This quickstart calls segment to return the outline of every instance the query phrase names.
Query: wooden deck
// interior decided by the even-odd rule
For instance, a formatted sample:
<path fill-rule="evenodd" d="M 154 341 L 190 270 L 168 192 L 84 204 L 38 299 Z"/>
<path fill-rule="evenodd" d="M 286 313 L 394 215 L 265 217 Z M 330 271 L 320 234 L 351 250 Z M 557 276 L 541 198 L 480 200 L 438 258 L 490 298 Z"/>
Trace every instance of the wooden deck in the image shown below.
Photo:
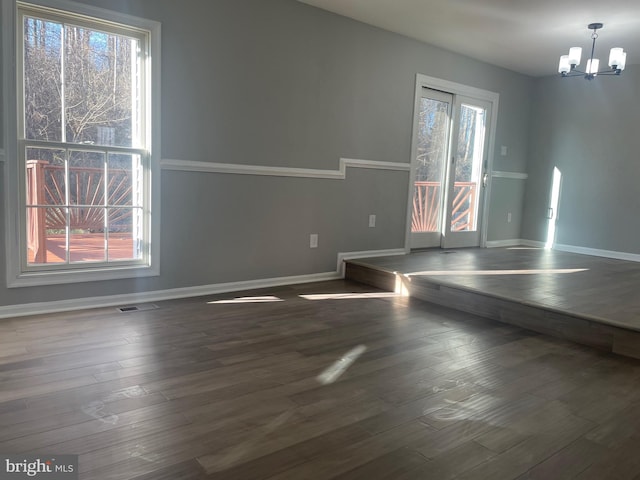
<path fill-rule="evenodd" d="M 69 252 L 69 258 L 71 262 L 106 262 L 105 239 L 104 233 L 95 233 L 93 234 L 72 234 L 70 239 Z M 119 260 L 130 260 L 134 258 L 133 238 L 131 234 L 123 233 L 111 233 L 109 237 L 109 249 L 108 253 L 110 261 Z M 66 246 L 66 237 L 62 234 L 46 236 L 46 254 L 47 264 L 65 263 L 67 257 Z M 34 250 L 28 249 L 28 263 L 34 263 L 35 259 Z"/>
<path fill-rule="evenodd" d="M 640 354 L 640 296 L 637 289 L 640 284 L 640 263 L 533 248 L 512 248 L 440 250 L 433 249 L 402 256 L 353 260 L 347 263 L 347 278 L 392 290 L 401 284 L 412 295 L 425 300 L 531 329 L 536 331 L 639 358 Z"/>

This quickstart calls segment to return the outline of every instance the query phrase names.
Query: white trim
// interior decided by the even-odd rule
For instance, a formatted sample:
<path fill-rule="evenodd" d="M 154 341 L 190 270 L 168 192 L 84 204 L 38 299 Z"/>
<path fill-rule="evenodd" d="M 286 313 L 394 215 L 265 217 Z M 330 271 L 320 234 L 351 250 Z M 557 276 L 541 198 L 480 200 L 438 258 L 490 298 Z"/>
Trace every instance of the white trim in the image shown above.
<path fill-rule="evenodd" d="M 17 150 L 17 121 L 16 49 L 16 19 L 17 13 L 16 2 L 2 0 L 0 7 L 2 11 L 1 19 L 2 49 L 2 78 L 3 118 L 4 130 L 3 134 L 5 159 L 15 159 Z M 17 188 L 18 167 L 15 161 L 5 161 L 4 181 L 5 247 L 6 272 L 7 286 L 20 269 L 19 255 L 15 253 L 20 251 L 18 238 L 19 226 L 18 214 L 19 208 L 19 202 Z"/>
<path fill-rule="evenodd" d="M 341 278 L 344 278 L 345 274 L 345 267 L 344 262 L 347 260 L 362 258 L 366 258 L 388 256 L 405 255 L 409 253 L 406 249 L 402 248 L 397 249 L 377 250 L 370 251 L 350 252 L 342 252 L 338 253 L 337 271 Z"/>
<path fill-rule="evenodd" d="M 142 278 L 146 277 L 159 276 L 159 268 L 153 268 L 149 266 L 129 265 L 131 266 L 108 266 L 104 268 L 84 269 L 79 269 L 75 271 L 65 270 L 58 270 L 27 272 L 21 274 L 12 279 L 7 286 L 9 288 L 17 288 L 87 282 L 113 280 L 132 278 Z"/>
<path fill-rule="evenodd" d="M 640 262 L 640 254 L 606 250 L 577 246 L 561 244 L 554 244 L 552 248 L 554 250 L 570 253 L 608 258 L 636 262 Z M 503 240 L 487 242 L 487 247 L 499 247 L 524 246 L 545 249 L 545 242 L 523 239 L 511 239 L 509 240 Z"/>
<path fill-rule="evenodd" d="M 442 91 L 447 93 L 451 93 L 455 95 L 462 95 L 476 98 L 491 102 L 498 99 L 499 95 L 498 93 L 454 82 L 447 80 L 429 76 L 418 73 L 416 79 L 419 86 Z"/>
<path fill-rule="evenodd" d="M 507 239 L 503 240 L 486 241 L 486 247 L 489 248 L 512 247 L 515 246 L 529 246 L 524 243 L 525 241 L 521 239 Z"/>
<path fill-rule="evenodd" d="M 40 302 L 0 307 L 0 319 L 14 317 L 97 308 L 101 308 L 143 302 L 149 302 L 210 295 L 286 285 L 318 282 L 339 279 L 340 275 L 336 272 L 323 273 L 306 275 L 226 283 L 208 285 L 138 293 L 66 300 L 47 302 Z"/>
<path fill-rule="evenodd" d="M 337 179 L 345 179 L 347 167 L 355 168 L 376 169 L 403 171 L 410 171 L 410 164 L 356 159 L 340 158 L 338 170 L 313 169 L 301 168 L 220 163 L 171 159 L 161 159 L 161 170 L 213 173 L 266 176 Z"/>
<path fill-rule="evenodd" d="M 142 26 L 151 33 L 148 46 L 150 58 L 145 62 L 148 70 L 147 74 L 149 79 L 147 87 L 147 92 L 149 96 L 146 107 L 149 120 L 146 124 L 147 130 L 150 161 L 150 176 L 149 180 L 150 196 L 149 214 L 151 218 L 150 232 L 151 244 L 149 251 L 150 267 L 149 273 L 156 276 L 160 276 L 161 240 L 161 169 L 160 165 L 162 157 L 162 114 L 161 110 L 162 96 L 162 26 L 160 22 L 132 17 L 142 22 Z"/>
<path fill-rule="evenodd" d="M 554 244 L 552 248 L 559 251 L 578 254 L 602 257 L 635 262 L 640 262 L 640 254 L 636 254 L 632 253 L 597 249 L 586 247 L 558 244 Z"/>
<path fill-rule="evenodd" d="M 541 248 L 545 248 L 545 242 L 532 240 L 524 239 L 520 239 L 521 245 L 531 247 Z"/>
<path fill-rule="evenodd" d="M 68 11 L 90 17 L 107 19 L 112 22 L 134 26 L 140 28 L 151 30 L 155 21 L 104 8 L 85 4 L 70 0 L 19 0 L 26 4 L 31 4 L 37 6 L 41 6 L 64 11 Z"/>
<path fill-rule="evenodd" d="M 123 305 L 141 302 L 149 302 L 201 296 L 288 285 L 328 281 L 344 278 L 344 260 L 348 259 L 397 255 L 402 255 L 406 253 L 404 249 L 388 249 L 384 250 L 345 252 L 338 253 L 337 268 L 335 272 L 330 272 L 292 276 L 224 283 L 127 294 L 43 302 L 38 302 L 16 305 L 0 306 L 0 319 L 5 318 L 51 313 Z"/>
<path fill-rule="evenodd" d="M 340 158 L 340 168 L 342 172 L 347 167 L 358 168 L 391 170 L 410 171 L 411 166 L 409 163 L 405 163 L 382 161 L 377 161 L 362 159 Z"/>
<path fill-rule="evenodd" d="M 524 173 L 515 172 L 499 171 L 493 171 L 490 175 L 494 178 L 502 178 L 509 179 L 524 180 L 528 179 L 528 174 Z"/>

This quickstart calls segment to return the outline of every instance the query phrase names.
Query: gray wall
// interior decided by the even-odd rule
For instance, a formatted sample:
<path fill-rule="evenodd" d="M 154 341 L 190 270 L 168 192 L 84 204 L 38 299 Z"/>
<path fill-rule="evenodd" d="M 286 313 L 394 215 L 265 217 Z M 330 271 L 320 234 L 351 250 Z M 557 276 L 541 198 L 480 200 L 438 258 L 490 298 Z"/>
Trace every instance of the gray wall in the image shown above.
<path fill-rule="evenodd" d="M 564 79 L 557 77 L 539 79 L 535 85 L 530 146 L 529 177 L 525 201 L 525 215 L 522 233 L 524 238 L 541 241 L 546 239 L 547 222 L 545 217 L 549 199 L 553 170 L 555 166 L 562 172 L 562 184 L 556 240 L 558 244 L 640 254 L 640 244 L 637 240 L 640 235 L 638 180 L 640 176 L 640 136 L 637 129 L 640 123 L 640 67 L 632 66 L 619 77 L 600 77 L 590 82 L 580 78 Z"/>
<path fill-rule="evenodd" d="M 497 177 L 492 179 L 491 196 L 489 206 L 488 222 L 491 227 L 488 233 L 488 241 L 513 240 L 520 239 L 522 220 L 523 205 L 525 193 L 526 182 L 520 179 L 502 178 Z M 510 222 L 508 221 L 509 213 L 511 218 Z"/>
<path fill-rule="evenodd" d="M 500 93 L 500 106 L 496 144 L 509 146 L 509 157 L 495 157 L 494 169 L 519 172 L 526 170 L 527 137 L 532 79 L 289 0 L 113 0 L 84 2 L 162 21 L 163 43 L 162 70 L 162 157 L 184 160 L 336 170 L 340 157 L 397 162 L 410 162 L 415 74 L 420 73 Z M 334 271 L 338 252 L 396 248 L 404 247 L 408 172 L 348 169 L 346 180 L 283 178 L 164 171 L 162 175 L 162 272 L 161 277 L 52 287 L 7 289 L 0 283 L 0 305 L 135 292 Z M 491 206 L 512 205 L 519 228 L 522 186 L 495 189 Z M 489 239 L 518 238 L 521 234 L 504 227 L 507 219 L 490 218 Z M 320 233 L 320 248 L 308 249 L 309 233 Z M 366 228 L 370 213 L 377 214 L 377 229 Z"/>

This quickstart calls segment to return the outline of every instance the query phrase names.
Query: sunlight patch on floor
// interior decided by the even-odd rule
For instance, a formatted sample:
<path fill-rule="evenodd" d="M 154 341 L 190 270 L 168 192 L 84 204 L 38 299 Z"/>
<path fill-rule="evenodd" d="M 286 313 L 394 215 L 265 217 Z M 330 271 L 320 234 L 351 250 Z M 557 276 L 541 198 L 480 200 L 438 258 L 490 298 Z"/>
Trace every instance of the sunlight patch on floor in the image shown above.
<path fill-rule="evenodd" d="M 252 297 L 237 297 L 233 299 L 220 300 L 216 301 L 206 302 L 209 304 L 235 304 L 258 303 L 263 303 L 280 302 L 285 301 L 275 296 L 254 296 Z"/>
<path fill-rule="evenodd" d="M 397 293 L 391 292 L 371 292 L 369 293 L 340 293 L 318 294 L 314 294 L 300 295 L 300 298 L 313 301 L 320 300 L 333 300 L 356 299 L 386 298 L 401 296 Z"/>
<path fill-rule="evenodd" d="M 470 275 L 483 275 L 487 276 L 494 275 L 525 275 L 548 274 L 566 274 L 584 272 L 590 270 L 585 268 L 578 268 L 576 269 L 526 269 L 504 270 L 458 270 L 436 271 L 418 271 L 405 274 L 407 276 L 447 276 Z"/>
<path fill-rule="evenodd" d="M 324 385 L 327 385 L 335 382 L 366 350 L 366 346 L 362 345 L 358 345 L 352 349 L 328 367 L 316 377 L 319 382 Z"/>

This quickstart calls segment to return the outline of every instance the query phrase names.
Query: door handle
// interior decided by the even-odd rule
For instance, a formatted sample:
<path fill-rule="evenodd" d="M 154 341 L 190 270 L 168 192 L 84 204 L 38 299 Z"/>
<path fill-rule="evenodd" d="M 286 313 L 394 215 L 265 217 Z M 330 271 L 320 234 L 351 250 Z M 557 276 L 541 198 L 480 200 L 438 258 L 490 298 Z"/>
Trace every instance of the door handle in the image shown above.
<path fill-rule="evenodd" d="M 482 186 L 486 188 L 487 187 L 488 179 L 488 173 L 484 173 L 483 175 L 482 182 Z"/>
<path fill-rule="evenodd" d="M 553 219 L 554 209 L 552 207 L 548 207 L 548 211 L 547 218 L 549 219 Z"/>

